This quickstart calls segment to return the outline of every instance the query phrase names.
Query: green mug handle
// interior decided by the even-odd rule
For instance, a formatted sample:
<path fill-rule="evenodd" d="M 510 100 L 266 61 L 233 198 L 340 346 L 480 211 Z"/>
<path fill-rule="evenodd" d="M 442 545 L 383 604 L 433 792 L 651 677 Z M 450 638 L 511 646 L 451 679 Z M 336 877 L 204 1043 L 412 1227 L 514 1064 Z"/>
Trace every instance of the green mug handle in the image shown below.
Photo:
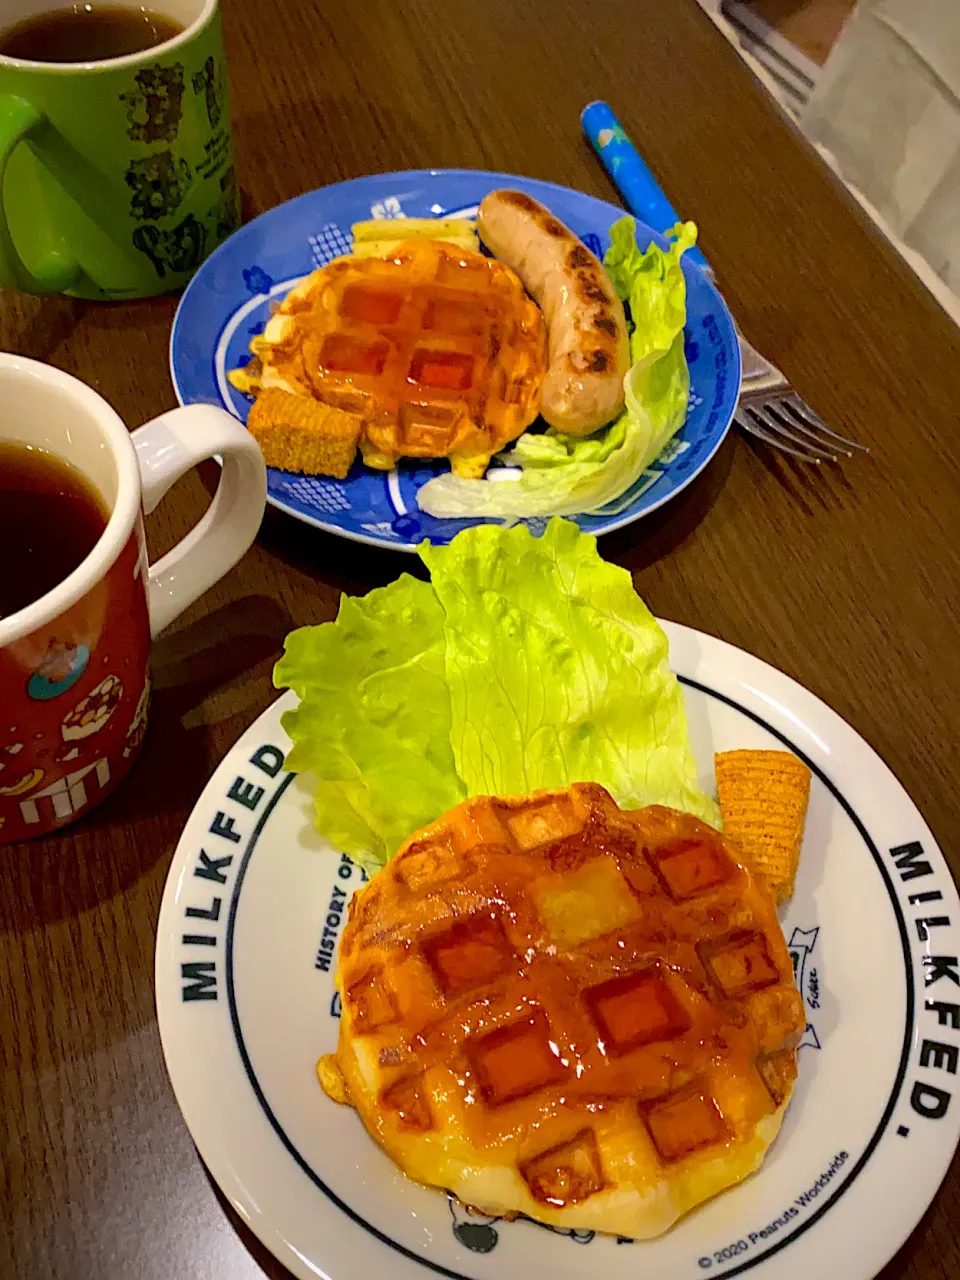
<path fill-rule="evenodd" d="M 21 259 L 13 243 L 6 217 L 3 194 L 7 164 L 16 146 L 45 123 L 45 115 L 26 100 L 13 95 L 0 94 L 0 285 L 19 289 L 34 294 L 45 294 L 63 292 L 75 284 L 81 273 L 79 264 L 65 256 L 61 249 L 52 244 L 42 255 L 35 271 L 31 271 Z"/>

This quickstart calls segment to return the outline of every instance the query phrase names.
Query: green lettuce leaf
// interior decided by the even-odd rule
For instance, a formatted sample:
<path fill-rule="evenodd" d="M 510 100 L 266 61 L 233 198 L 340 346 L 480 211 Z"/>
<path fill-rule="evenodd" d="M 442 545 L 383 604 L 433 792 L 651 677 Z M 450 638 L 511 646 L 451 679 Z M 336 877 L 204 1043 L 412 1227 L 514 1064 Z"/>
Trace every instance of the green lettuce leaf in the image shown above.
<path fill-rule="evenodd" d="M 603 261 L 616 291 L 628 305 L 632 326 L 630 341 L 632 364 L 625 381 L 625 417 L 644 422 L 650 431 L 643 467 L 648 467 L 684 423 L 689 392 L 689 371 L 684 353 L 683 329 L 686 323 L 686 286 L 681 264 L 682 254 L 696 243 L 697 229 L 693 222 L 679 223 L 667 234 L 670 245 L 666 251 L 653 243 L 642 254 L 636 244 L 634 219 L 625 216 L 611 228 L 611 246 Z"/>
<path fill-rule="evenodd" d="M 627 494 L 627 503 L 635 496 L 629 492 L 684 422 L 689 391 L 689 373 L 683 349 L 683 330 L 686 320 L 686 289 L 680 259 L 696 240 L 696 226 L 691 221 L 673 228 L 667 251 L 653 243 L 642 253 L 636 244 L 634 219 L 628 216 L 614 224 L 604 264 L 619 296 L 628 306 L 632 329 L 630 340 L 632 364 L 625 380 L 625 408 L 613 424 L 586 438 L 569 437 L 551 429 L 541 434 L 526 432 L 499 461 L 522 470 L 518 477 L 498 476 L 495 468 L 484 481 L 463 479 L 450 473 L 432 479 L 418 491 L 418 506 L 436 517 L 487 517 L 516 518 L 587 513 L 607 508 Z"/>
<path fill-rule="evenodd" d="M 442 517 L 488 517 L 519 518 L 592 512 L 618 499 L 641 474 L 654 430 L 648 417 L 642 412 L 622 415 L 608 428 L 589 438 L 575 438 L 552 432 L 522 435 L 512 450 L 500 456 L 505 465 L 522 467 L 521 475 L 498 478 L 496 470 L 489 472 L 486 480 L 467 480 L 449 473 L 430 479 L 417 493 L 418 506 L 429 514 Z"/>
<path fill-rule="evenodd" d="M 431 585 L 407 576 L 362 598 L 343 597 L 336 621 L 293 631 L 274 670 L 274 683 L 295 690 L 301 702 L 281 718 L 292 743 L 285 766 L 315 776 L 316 828 L 373 875 L 409 836 L 470 795 L 519 793 L 581 781 L 599 781 L 624 808 L 656 803 L 681 808 L 719 826 L 718 808 L 699 788 L 686 725 L 682 690 L 669 667 L 667 637 L 636 594 L 628 572 L 602 561 L 593 538 L 567 521 L 553 518 L 540 539 L 524 528 L 479 527 L 463 531 L 445 548 L 422 544 L 420 554 L 433 576 Z"/>
<path fill-rule="evenodd" d="M 466 792 L 456 772 L 451 744 L 450 698 L 445 676 L 444 614 L 435 592 L 428 584 L 403 574 L 397 581 L 362 598 L 342 597 L 337 621 L 292 631 L 274 671 L 274 685 L 293 689 L 301 699 L 298 707 L 283 714 L 282 723 L 293 743 L 285 764 L 290 770 L 311 772 L 316 778 L 316 824 L 319 831 L 371 873 L 382 867 L 406 837 L 464 799 Z"/>
<path fill-rule="evenodd" d="M 668 351 L 686 323 L 686 287 L 681 264 L 682 255 L 697 242 L 697 228 L 693 222 L 679 223 L 667 233 L 668 247 L 665 251 L 654 242 L 642 253 L 636 243 L 634 218 L 625 215 L 611 227 L 611 245 L 604 258 L 604 266 L 619 297 L 628 306 L 632 328 L 630 340 L 632 369 L 650 364 Z"/>
<path fill-rule="evenodd" d="M 635 591 L 628 571 L 604 562 L 593 538 L 566 520 L 553 519 L 540 539 L 521 526 L 506 530 L 486 525 L 463 531 L 446 547 L 420 546 L 444 614 L 445 670 L 451 709 L 451 739 L 456 769 L 469 794 L 510 794 L 586 781 L 602 783 L 625 808 L 657 803 L 685 810 L 719 826 L 717 807 L 698 787 L 696 766 L 689 743 L 682 691 L 669 666 L 667 637 Z"/>

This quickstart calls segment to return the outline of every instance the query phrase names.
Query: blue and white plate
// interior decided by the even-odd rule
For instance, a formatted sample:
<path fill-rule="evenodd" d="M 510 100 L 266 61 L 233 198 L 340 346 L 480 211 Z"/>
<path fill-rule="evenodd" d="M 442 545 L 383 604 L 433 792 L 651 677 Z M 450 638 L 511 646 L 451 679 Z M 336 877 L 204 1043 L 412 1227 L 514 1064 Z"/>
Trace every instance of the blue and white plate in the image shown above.
<path fill-rule="evenodd" d="M 155 977 L 159 1031 L 174 1092 L 200 1154 L 239 1216 L 299 1280 L 494 1280 L 693 1279 L 750 1275 L 750 1280 L 872 1280 L 920 1221 L 952 1159 L 960 1132 L 958 1001 L 960 903 L 946 863 L 921 816 L 893 775 L 857 733 L 811 693 L 755 658 L 694 630 L 665 622 L 673 667 L 684 687 L 687 715 L 703 786 L 712 788 L 714 752 L 738 748 L 788 748 L 808 762 L 814 776 L 796 890 L 780 916 L 807 1011 L 796 1087 L 779 1136 L 758 1173 L 690 1214 L 662 1237 L 642 1244 L 479 1216 L 438 1191 L 413 1184 L 369 1137 L 355 1111 L 327 1099 L 315 1076 L 317 1058 L 336 1049 L 340 1009 L 333 973 L 348 900 L 363 881 L 358 869 L 316 834 L 310 780 L 283 770 L 288 743 L 280 716 L 296 699 L 286 693 L 235 743 L 199 799 L 172 860 L 158 923 Z"/>
<path fill-rule="evenodd" d="M 624 213 L 621 208 L 560 186 L 504 174 L 465 170 L 429 170 L 373 175 L 315 190 L 266 212 L 229 238 L 203 265 L 183 294 L 173 325 L 170 350 L 172 380 L 180 402 L 218 404 L 245 422 L 250 400 L 228 384 L 227 372 L 246 363 L 250 339 L 263 331 L 273 304 L 309 272 L 351 249 L 351 224 L 372 217 L 472 216 L 486 193 L 504 185 L 524 190 L 545 204 L 601 257 L 609 244 L 609 227 Z M 697 266 L 683 261 L 689 300 L 684 344 L 692 381 L 686 425 L 631 490 L 598 514 L 575 517 L 581 528 L 596 535 L 611 531 L 661 506 L 689 483 L 711 461 L 728 429 L 739 394 L 740 362 L 735 326 L 722 298 Z M 391 473 L 376 472 L 357 461 L 345 481 L 268 470 L 268 502 L 307 523 L 358 541 L 409 551 L 425 538 L 442 545 L 475 520 L 436 519 L 420 511 L 415 493 L 428 479 L 449 469 L 447 461 L 405 463 Z M 638 240 L 643 248 L 659 235 L 638 223 Z M 526 521 L 537 532 L 544 520 Z"/>

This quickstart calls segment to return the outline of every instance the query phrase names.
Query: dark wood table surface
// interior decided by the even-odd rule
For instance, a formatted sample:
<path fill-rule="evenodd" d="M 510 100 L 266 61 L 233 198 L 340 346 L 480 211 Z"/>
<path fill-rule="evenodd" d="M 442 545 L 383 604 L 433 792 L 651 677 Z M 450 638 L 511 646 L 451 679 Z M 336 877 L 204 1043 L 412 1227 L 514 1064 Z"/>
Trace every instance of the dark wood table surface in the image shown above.
<path fill-rule="evenodd" d="M 604 555 L 632 569 L 638 590 L 655 612 L 719 636 L 782 668 L 826 700 L 880 752 L 913 796 L 957 873 L 960 869 L 956 720 L 960 699 L 960 432 L 960 335 L 740 64 L 693 0 L 485 0 L 369 0 L 365 3 L 226 0 L 224 18 L 241 178 L 250 216 L 311 188 L 378 170 L 460 165 L 518 172 L 610 197 L 610 187 L 578 128 L 579 109 L 596 96 L 613 103 L 679 210 L 700 223 L 703 247 L 742 326 L 827 419 L 873 448 L 842 470 L 805 473 L 758 451 L 734 431 L 704 475 L 663 511 L 602 541 Z M 48 1280 L 155 1280 L 286 1275 L 218 1197 L 192 1145 L 165 1075 L 155 1017 L 152 954 L 161 892 L 178 834 L 200 790 L 232 742 L 274 698 L 270 669 L 291 626 L 333 618 L 341 591 L 360 593 L 410 567 L 406 558 L 325 536 L 269 510 L 258 542 L 238 567 L 155 644 L 156 700 L 144 755 L 135 774 L 104 807 L 54 839 L 0 850 L 0 1276 Z M 175 298 L 119 306 L 5 295 L 0 298 L 0 346 L 61 366 L 95 386 L 133 427 L 174 404 L 165 355 Z M 955 1164 L 933 1207 L 883 1277 L 960 1277 L 960 1174 Z M 214 477 L 204 469 L 181 481 L 148 525 L 154 555 L 183 534 L 206 504 Z"/>

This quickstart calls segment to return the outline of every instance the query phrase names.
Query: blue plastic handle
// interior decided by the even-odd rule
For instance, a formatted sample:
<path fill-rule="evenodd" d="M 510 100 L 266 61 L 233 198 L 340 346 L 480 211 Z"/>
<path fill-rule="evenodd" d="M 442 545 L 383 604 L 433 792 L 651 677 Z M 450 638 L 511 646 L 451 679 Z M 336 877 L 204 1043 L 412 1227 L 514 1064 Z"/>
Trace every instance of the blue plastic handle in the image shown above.
<path fill-rule="evenodd" d="M 632 213 L 655 230 L 662 233 L 681 221 L 650 170 L 626 134 L 622 126 L 607 103 L 597 100 L 586 107 L 581 116 L 583 129 Z M 706 260 L 698 247 L 694 246 L 685 256 L 713 275 Z"/>

